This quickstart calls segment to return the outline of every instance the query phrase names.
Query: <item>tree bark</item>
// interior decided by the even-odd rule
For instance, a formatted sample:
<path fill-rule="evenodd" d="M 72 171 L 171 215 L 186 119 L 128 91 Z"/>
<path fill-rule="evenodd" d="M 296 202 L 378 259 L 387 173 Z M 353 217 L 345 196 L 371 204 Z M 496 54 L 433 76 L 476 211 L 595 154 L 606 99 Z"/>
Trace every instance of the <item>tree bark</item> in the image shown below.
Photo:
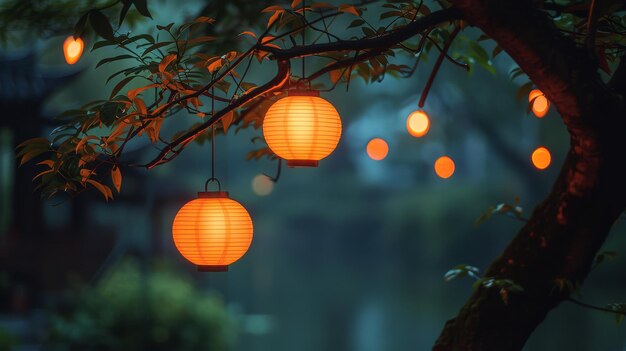
<path fill-rule="evenodd" d="M 595 257 L 614 223 L 624 210 L 626 203 L 626 176 L 623 165 L 626 140 L 623 136 L 626 125 L 623 84 L 604 83 L 598 73 L 597 65 L 587 51 L 562 35 L 548 16 L 528 0 L 509 1 L 497 0 L 456 0 L 452 5 L 460 10 L 470 24 L 479 28 L 494 39 L 521 67 L 557 108 L 571 136 L 571 147 L 551 193 L 534 211 L 530 219 L 500 256 L 486 270 L 485 276 L 500 279 L 510 279 L 524 288 L 523 293 L 510 293 L 508 303 L 504 303 L 497 288 L 479 287 L 472 295 L 455 318 L 447 322 L 433 349 L 438 351 L 451 350 L 521 350 L 529 336 L 544 319 L 548 312 L 569 296 L 570 290 L 559 288 L 558 281 L 581 285 L 589 272 Z M 623 78 L 614 77 L 614 81 L 623 82 Z M 625 74 L 623 68 L 615 74 Z"/>

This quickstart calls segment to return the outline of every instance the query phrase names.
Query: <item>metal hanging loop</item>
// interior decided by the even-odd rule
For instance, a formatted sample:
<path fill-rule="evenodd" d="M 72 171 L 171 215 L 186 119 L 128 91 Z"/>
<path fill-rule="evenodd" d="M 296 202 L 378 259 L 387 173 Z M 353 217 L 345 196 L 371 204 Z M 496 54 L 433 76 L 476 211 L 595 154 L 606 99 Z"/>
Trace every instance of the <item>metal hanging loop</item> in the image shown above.
<path fill-rule="evenodd" d="M 209 183 L 214 182 L 216 182 L 218 186 L 218 192 L 221 192 L 221 184 L 217 178 L 213 177 L 212 177 L 208 179 L 205 184 L 205 192 L 208 192 L 208 187 Z"/>

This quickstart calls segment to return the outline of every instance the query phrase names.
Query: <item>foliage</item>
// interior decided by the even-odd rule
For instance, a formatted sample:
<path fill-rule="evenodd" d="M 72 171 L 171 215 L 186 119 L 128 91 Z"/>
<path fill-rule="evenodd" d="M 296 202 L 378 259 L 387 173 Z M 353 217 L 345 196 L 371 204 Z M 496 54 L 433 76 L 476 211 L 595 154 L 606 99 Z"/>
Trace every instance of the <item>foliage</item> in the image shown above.
<path fill-rule="evenodd" d="M 505 279 L 490 277 L 481 277 L 479 273 L 481 271 L 476 267 L 464 264 L 456 266 L 448 271 L 444 276 L 445 281 L 448 282 L 455 279 L 466 277 L 470 277 L 476 280 L 472 285 L 473 289 L 477 289 L 481 287 L 497 289 L 501 299 L 504 304 L 508 304 L 510 293 L 522 293 L 524 290 L 522 286 L 509 279 Z"/>
<path fill-rule="evenodd" d="M 112 47 L 123 53 L 101 60 L 96 67 L 113 62 L 128 62 L 129 66 L 110 76 L 109 80 L 117 81 L 107 99 L 92 102 L 61 114 L 58 118 L 61 125 L 52 132 L 47 142 L 42 138 L 29 140 L 18 146 L 22 164 L 34 158 L 43 169 L 37 174 L 42 196 L 49 197 L 61 192 L 76 194 L 93 187 L 107 199 L 113 198 L 113 187 L 119 192 L 123 176 L 123 151 L 128 141 L 143 137 L 156 146 L 164 147 L 164 151 L 145 167 L 149 168 L 168 162 L 177 156 L 190 141 L 204 142 L 208 137 L 206 130 L 216 124 L 220 133 L 226 134 L 232 124 L 236 132 L 244 128 L 260 129 L 264 113 L 274 100 L 282 96 L 282 85 L 261 86 L 245 79 L 250 69 L 259 69 L 274 62 L 279 51 L 296 48 L 303 30 L 314 34 L 312 43 L 325 42 L 336 43 L 337 36 L 330 31 L 337 17 L 354 17 L 347 30 L 352 41 L 370 39 L 392 34 L 399 29 L 431 13 L 430 7 L 422 4 L 396 2 L 383 5 L 384 11 L 378 20 L 384 26 L 375 26 L 364 14 L 367 9 L 351 5 L 332 6 L 325 3 L 312 3 L 304 9 L 308 16 L 305 21 L 299 0 L 288 6 L 271 5 L 262 11 L 269 16 L 264 31 L 245 30 L 238 37 L 241 46 L 254 42 L 247 50 L 212 51 L 215 38 L 196 28 L 210 28 L 216 23 L 215 19 L 204 16 L 188 23 L 156 25 L 156 34 L 146 33 L 135 35 L 116 33 L 102 9 L 90 9 L 81 16 L 74 27 L 77 36 L 87 27 L 105 39 L 95 43 L 92 48 Z M 329 50 L 318 55 L 320 69 L 307 77 L 291 76 L 291 86 L 301 85 L 326 75 L 330 84 L 314 83 L 316 89 L 332 89 L 341 84 L 348 85 L 354 76 L 369 82 L 381 81 L 386 76 L 407 77 L 413 74 L 415 67 L 390 62 L 396 55 L 403 54 L 416 58 L 416 63 L 424 59 L 432 48 L 441 48 L 449 38 L 455 22 L 447 22 L 428 30 L 428 40 L 417 38 L 374 50 Z M 180 110 L 197 120 L 187 129 L 171 133 L 169 138 L 162 133 L 161 126 L 170 118 L 183 119 Z M 121 1 L 120 24 L 129 8 L 136 8 L 142 15 L 149 15 L 149 10 L 141 8 L 136 1 Z M 247 159 L 276 158 L 266 146 L 249 152 Z M 483 52 L 472 46 L 475 54 L 482 57 Z"/>
<path fill-rule="evenodd" d="M 106 99 L 92 102 L 58 116 L 61 125 L 50 134 L 48 146 L 39 137 L 20 144 L 21 164 L 35 158 L 43 168 L 38 175 L 42 196 L 51 196 L 61 192 L 78 193 L 88 188 L 96 188 L 107 200 L 113 197 L 112 185 L 119 193 L 123 175 L 123 151 L 129 141 L 143 137 L 162 151 L 144 167 L 150 168 L 169 162 L 179 155 L 191 141 L 204 142 L 208 137 L 206 131 L 216 124 L 225 135 L 231 125 L 237 126 L 236 131 L 250 127 L 258 129 L 268 106 L 288 88 L 309 85 L 319 90 L 331 90 L 344 83 L 347 90 L 353 77 L 368 83 L 377 82 L 387 77 L 410 77 L 433 50 L 438 58 L 420 100 L 424 102 L 443 59 L 472 72 L 477 65 L 494 74 L 492 60 L 504 50 L 483 33 L 477 36 L 469 32 L 456 36 L 467 25 L 451 12 L 447 1 L 435 3 L 390 0 L 382 4 L 365 2 L 363 6 L 350 4 L 333 5 L 322 2 L 304 4 L 299 0 L 286 4 L 274 4 L 263 9 L 264 22 L 258 30 L 241 28 L 236 40 L 225 40 L 206 33 L 219 33 L 212 29 L 222 19 L 202 15 L 190 23 L 156 25 L 156 33 L 124 34 L 116 30 L 131 14 L 151 18 L 147 0 L 120 0 L 104 3 L 92 0 L 83 7 L 70 8 L 69 1 L 51 3 L 41 0 L 29 6 L 20 1 L 9 1 L 0 12 L 0 16 L 8 21 L 0 30 L 4 36 L 17 26 L 42 20 L 61 23 L 75 15 L 74 36 L 82 36 L 92 32 L 105 39 L 95 43 L 92 48 L 113 47 L 121 54 L 103 59 L 95 67 L 119 61 L 128 63 L 127 67 L 108 78 L 117 82 Z M 594 11 L 597 18 L 592 51 L 604 72 L 610 75 L 612 65 L 624 51 L 626 44 L 626 17 L 620 2 L 610 1 L 598 6 Z M 564 0 L 536 2 L 553 20 L 564 36 L 570 36 L 577 45 L 589 47 L 589 4 Z M 298 76 L 289 71 L 285 64 L 304 56 L 314 56 L 315 73 Z M 283 65 L 274 79 L 264 84 L 246 80 L 249 70 L 266 70 L 267 65 Z M 196 119 L 190 126 L 167 137 L 161 130 L 162 124 L 173 118 L 180 120 Z M 267 148 L 250 151 L 247 158 L 276 157 Z M 529 81 L 520 87 L 518 97 L 524 96 L 533 86 Z M 514 69 L 512 79 L 524 75 L 520 69 Z M 496 212 L 517 215 L 517 211 L 506 211 L 502 208 Z M 224 49 L 224 42 L 232 43 L 233 47 Z M 305 45 L 300 44 L 304 37 L 308 38 Z M 413 59 L 413 66 L 404 63 Z M 324 76 L 327 80 L 313 82 Z M 206 7 L 201 13 L 212 12 Z"/>
<path fill-rule="evenodd" d="M 481 225 L 485 221 L 490 219 L 495 214 L 500 214 L 508 216 L 516 219 L 522 221 L 527 221 L 522 215 L 523 209 L 519 204 L 519 198 L 516 198 L 513 204 L 503 203 L 493 206 L 488 207 L 486 211 L 480 216 L 476 219 L 475 224 L 477 226 Z"/>
<path fill-rule="evenodd" d="M 464 264 L 461 264 L 454 267 L 447 272 L 444 276 L 445 282 L 449 282 L 452 280 L 469 276 L 476 279 L 480 279 L 479 272 L 481 271 L 476 267 Z"/>
<path fill-rule="evenodd" d="M 132 26 L 145 16 L 149 17 L 146 0 L 119 0 L 115 1 L 93 0 L 78 1 L 74 0 L 57 0 L 53 1 L 39 0 L 24 1 L 20 0 L 6 0 L 0 4 L 0 42 L 20 44 L 32 40 L 30 36 L 34 34 L 40 37 L 47 37 L 60 34 L 64 35 L 73 34 L 77 36 L 91 36 L 94 32 L 100 35 L 111 36 L 116 26 L 112 26 L 107 18 L 116 16 L 119 11 L 119 26 L 123 21 Z"/>
<path fill-rule="evenodd" d="M 51 317 L 51 323 L 48 341 L 52 350 L 132 350 L 136 349 L 165 350 L 224 350 L 233 338 L 233 324 L 218 297 L 197 289 L 189 280 L 171 269 L 161 265 L 157 270 L 150 273 L 145 273 L 136 261 L 126 260 L 109 272 L 96 286 L 79 289 L 72 295 L 69 308 L 61 309 Z"/>
<path fill-rule="evenodd" d="M 603 252 L 597 255 L 594 263 L 594 267 L 595 267 L 609 260 L 614 260 L 618 258 L 619 257 L 619 253 L 615 251 L 603 251 Z"/>
<path fill-rule="evenodd" d="M 607 305 L 607 309 L 611 310 L 611 311 L 615 312 L 615 319 L 617 324 L 619 325 L 623 322 L 625 317 L 626 317 L 626 303 L 612 303 Z"/>

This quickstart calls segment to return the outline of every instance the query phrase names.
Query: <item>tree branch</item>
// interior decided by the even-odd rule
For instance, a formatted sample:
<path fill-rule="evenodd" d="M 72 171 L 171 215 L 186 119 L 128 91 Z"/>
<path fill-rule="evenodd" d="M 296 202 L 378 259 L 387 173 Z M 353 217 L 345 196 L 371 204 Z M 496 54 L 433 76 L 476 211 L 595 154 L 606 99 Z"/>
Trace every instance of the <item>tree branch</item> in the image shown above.
<path fill-rule="evenodd" d="M 585 308 L 592 309 L 598 311 L 622 315 L 626 316 L 626 312 L 601 307 L 589 304 L 578 300 L 571 297 L 570 296 L 567 300 L 575 304 Z"/>
<path fill-rule="evenodd" d="M 591 0 L 587 22 L 587 31 L 586 44 L 590 57 L 595 61 L 597 61 L 597 56 L 595 44 L 596 35 L 597 29 L 598 17 L 597 0 Z"/>
<path fill-rule="evenodd" d="M 437 60 L 435 63 L 428 80 L 422 93 L 418 105 L 420 108 L 424 106 L 427 97 L 431 87 L 442 63 L 444 58 L 447 56 L 447 53 L 452 43 L 460 31 L 461 27 L 457 26 L 450 35 L 447 40 L 443 47 Z"/>
<path fill-rule="evenodd" d="M 480 288 L 476 289 L 456 317 L 447 322 L 434 348 L 438 351 L 461 350 L 495 350 L 506 351 L 521 350 L 530 335 L 552 309 L 568 298 L 569 293 L 558 289 L 556 281 L 564 279 L 581 285 L 589 273 L 598 251 L 608 234 L 611 227 L 625 208 L 626 186 L 623 181 L 623 173 L 616 164 L 626 150 L 626 142 L 621 134 L 626 127 L 626 110 L 621 96 L 617 95 L 600 77 L 597 64 L 588 56 L 586 48 L 578 46 L 571 38 L 563 35 L 546 12 L 542 11 L 531 1 L 471 0 L 452 0 L 453 5 L 461 10 L 469 23 L 479 28 L 496 41 L 555 105 L 570 133 L 571 146 L 551 193 L 534 211 L 531 217 L 499 257 L 492 262 L 484 275 L 513 281 L 524 287 L 524 291 L 511 297 L 507 305 L 503 304 L 496 291 Z"/>
<path fill-rule="evenodd" d="M 347 67 L 376 56 L 381 54 L 385 49 L 376 49 L 356 56 L 351 58 L 335 62 L 325 67 L 306 77 L 306 81 L 311 81 L 316 79 L 320 77 L 329 72 Z"/>
<path fill-rule="evenodd" d="M 290 70 L 290 64 L 288 60 L 279 60 L 277 63 L 278 69 L 276 74 L 271 80 L 264 84 L 255 88 L 251 91 L 234 100 L 228 106 L 217 112 L 206 121 L 200 125 L 186 132 L 166 146 L 154 159 L 143 166 L 150 169 L 166 161 L 170 161 L 180 153 L 180 150 L 176 150 L 177 146 L 185 145 L 218 121 L 226 114 L 240 107 L 263 94 L 267 93 L 280 88 L 286 83 L 289 78 Z M 173 155 L 168 158 L 171 153 Z"/>
<path fill-rule="evenodd" d="M 353 40 L 336 41 L 331 43 L 323 43 L 305 46 L 295 46 L 291 48 L 281 49 L 261 45 L 259 49 L 272 53 L 273 59 L 284 60 L 323 53 L 342 51 L 363 51 L 375 49 L 389 48 L 419 34 L 425 30 L 440 23 L 460 19 L 462 18 L 460 11 L 454 8 L 447 8 L 430 14 L 393 31 L 388 32 L 379 36 Z"/>
<path fill-rule="evenodd" d="M 278 62 L 278 71 L 275 77 L 267 83 L 236 99 L 223 109 L 217 112 L 202 124 L 188 131 L 168 144 L 154 159 L 143 166 L 149 169 L 171 160 L 177 156 L 185 145 L 222 118 L 226 113 L 231 112 L 257 97 L 261 95 L 280 88 L 288 80 L 290 72 L 290 59 L 318 54 L 338 51 L 371 50 L 366 54 L 361 54 L 361 59 L 365 59 L 376 53 L 382 52 L 440 23 L 461 18 L 459 10 L 450 8 L 431 13 L 401 28 L 376 37 L 304 46 L 297 46 L 287 49 L 278 49 L 274 47 L 258 44 L 239 57 L 232 65 L 217 78 L 196 92 L 188 95 L 182 96 L 167 103 L 164 108 L 159 109 L 163 111 L 187 99 L 199 96 L 209 90 L 213 85 L 231 72 L 249 54 L 255 50 L 262 50 L 272 53 L 272 58 Z M 355 58 L 339 61 L 333 64 L 338 69 L 355 63 Z M 313 79 L 319 76 L 314 72 L 315 77 L 308 79 Z"/>

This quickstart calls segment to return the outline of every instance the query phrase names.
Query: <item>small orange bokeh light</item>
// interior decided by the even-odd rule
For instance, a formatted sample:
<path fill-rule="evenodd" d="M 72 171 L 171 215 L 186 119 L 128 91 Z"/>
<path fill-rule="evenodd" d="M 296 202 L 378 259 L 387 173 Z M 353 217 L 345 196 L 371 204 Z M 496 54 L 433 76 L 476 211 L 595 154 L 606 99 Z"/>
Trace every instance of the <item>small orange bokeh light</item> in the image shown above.
<path fill-rule="evenodd" d="M 529 102 L 533 101 L 532 102 L 532 110 L 536 117 L 542 118 L 548 113 L 550 106 L 550 102 L 545 96 L 543 92 L 537 89 L 533 89 L 529 94 Z"/>
<path fill-rule="evenodd" d="M 388 145 L 386 141 L 380 138 L 374 138 L 368 142 L 367 147 L 367 153 L 370 158 L 378 161 L 383 160 L 387 156 L 389 149 Z"/>
<path fill-rule="evenodd" d="M 427 114 L 422 110 L 418 110 L 411 113 L 409 115 L 406 123 L 408 132 L 415 137 L 421 137 L 427 134 L 429 130 L 430 124 L 429 118 Z"/>
<path fill-rule="evenodd" d="M 71 65 L 76 63 L 80 58 L 82 54 L 84 47 L 84 41 L 80 38 L 74 39 L 74 36 L 68 36 L 64 42 L 63 47 L 63 51 L 66 62 Z"/>
<path fill-rule="evenodd" d="M 436 174 L 441 178 L 446 179 L 450 177 L 454 174 L 455 170 L 455 163 L 450 157 L 446 156 L 442 156 L 435 161 L 434 167 Z"/>
<path fill-rule="evenodd" d="M 542 146 L 535 149 L 532 154 L 531 157 L 532 162 L 535 167 L 540 170 L 546 169 L 550 165 L 551 161 L 551 155 L 548 149 Z"/>

